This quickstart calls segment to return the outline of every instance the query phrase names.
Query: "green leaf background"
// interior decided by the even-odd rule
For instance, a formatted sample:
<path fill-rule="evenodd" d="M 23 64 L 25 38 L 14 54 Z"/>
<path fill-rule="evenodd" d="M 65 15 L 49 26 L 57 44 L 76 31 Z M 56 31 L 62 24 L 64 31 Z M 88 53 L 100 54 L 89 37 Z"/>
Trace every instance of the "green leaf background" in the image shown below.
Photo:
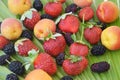
<path fill-rule="evenodd" d="M 120 50 L 114 51 L 107 50 L 105 54 L 101 56 L 93 56 L 89 54 L 87 57 L 89 61 L 89 65 L 85 71 L 79 75 L 75 76 L 73 76 L 73 79 L 76 80 L 120 80 Z M 101 61 L 107 61 L 111 66 L 109 71 L 104 73 L 99 73 L 101 74 L 91 72 L 90 67 L 90 65 L 96 62 L 100 62 Z M 15 19 L 15 15 L 12 14 L 7 7 L 7 1 L 9 0 L 0 0 L 0 21 L 5 20 L 3 19 L 10 17 L 14 17 Z M 12 72 L 8 69 L 7 68 L 7 64 L 5 68 L 5 66 L 0 66 L 0 80 L 5 80 L 7 74 L 11 73 Z M 52 75 L 53 80 L 60 80 L 61 77 L 65 75 L 67 75 L 59 65 L 58 68 L 57 72 L 53 77 Z M 12 56 L 12 59 L 15 60 L 19 60 L 23 62 L 23 63 L 27 61 L 28 61 L 30 60 L 24 57 L 22 57 L 16 54 L 17 55 Z M 33 42 L 39 47 L 41 52 L 43 52 L 44 51 L 41 42 L 42 44 L 42 42 L 35 38 L 34 38 Z M 92 8 L 93 8 L 95 12 L 96 10 L 98 5 L 102 2 L 104 1 L 102 0 L 93 0 Z M 108 26 L 113 25 L 120 26 L 120 14 L 119 17 L 115 22 L 108 24 Z M 65 8 L 65 7 L 73 2 L 72 0 L 67 0 L 67 2 L 63 4 L 63 8 Z M 120 0 L 111 0 L 109 1 L 113 1 L 119 8 L 120 10 Z M 51 1 L 57 1 L 55 0 L 41 0 L 44 5 L 48 2 Z M 79 31 L 76 35 L 77 39 L 80 39 L 80 29 Z M 19 80 L 24 80 L 25 75 L 21 76 L 23 77 L 18 77 L 21 79 Z M 69 54 L 68 47 L 67 48 L 65 51 L 66 54 Z M 1 50 L 0 52 L 0 55 L 4 54 Z M 30 70 L 25 73 L 27 74 L 31 69 L 32 71 L 32 66 Z M 96 16 L 95 15 L 94 20 L 97 20 Z M 43 13 L 44 13 L 44 11 L 40 12 Z"/>

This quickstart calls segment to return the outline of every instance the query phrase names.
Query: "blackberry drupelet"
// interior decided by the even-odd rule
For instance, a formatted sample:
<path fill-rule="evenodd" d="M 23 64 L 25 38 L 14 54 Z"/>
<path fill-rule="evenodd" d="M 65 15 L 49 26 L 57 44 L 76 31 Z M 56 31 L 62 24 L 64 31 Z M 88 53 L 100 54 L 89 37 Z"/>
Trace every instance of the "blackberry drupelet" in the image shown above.
<path fill-rule="evenodd" d="M 106 52 L 106 48 L 102 45 L 97 45 L 93 46 L 91 50 L 91 54 L 96 56 L 101 55 L 102 55 Z"/>
<path fill-rule="evenodd" d="M 16 74 L 20 75 L 24 74 L 25 70 L 25 69 L 22 63 L 18 61 L 14 61 L 10 63 L 8 67 L 9 69 L 10 70 Z"/>
<path fill-rule="evenodd" d="M 14 43 L 10 43 L 6 45 L 3 49 L 4 53 L 8 54 L 6 55 L 11 55 L 15 53 L 16 53 L 14 47 Z"/>
<path fill-rule="evenodd" d="M 24 30 L 21 35 L 21 37 L 27 38 L 31 40 L 33 39 L 32 33 L 29 32 L 31 31 L 25 30 Z"/>
<path fill-rule="evenodd" d="M 7 60 L 10 61 L 11 59 L 9 55 L 4 55 L 0 56 L 0 65 L 8 64 L 7 63 L 6 59 Z"/>
<path fill-rule="evenodd" d="M 38 11 L 39 11 L 43 9 L 43 5 L 41 1 L 39 0 L 34 0 L 33 4 L 33 8 L 34 8 Z"/>
<path fill-rule="evenodd" d="M 66 13 L 73 12 L 73 13 L 77 11 L 77 5 L 76 4 L 72 4 L 68 6 L 65 8 L 65 11 Z"/>
<path fill-rule="evenodd" d="M 42 14 L 41 17 L 41 19 L 46 19 L 44 18 L 49 19 L 53 20 L 54 18 L 51 16 L 47 14 Z"/>
<path fill-rule="evenodd" d="M 19 80 L 19 79 L 16 74 L 11 73 L 6 76 L 6 80 Z"/>
<path fill-rule="evenodd" d="M 61 80 L 73 80 L 72 77 L 68 76 L 65 76 L 60 79 Z"/>
<path fill-rule="evenodd" d="M 110 69 L 110 64 L 105 61 L 100 62 L 96 63 L 95 63 L 91 65 L 91 71 L 95 72 L 100 73 L 107 71 Z"/>
<path fill-rule="evenodd" d="M 62 64 L 65 59 L 65 54 L 64 53 L 60 53 L 56 58 L 56 62 L 58 65 L 62 65 Z"/>
<path fill-rule="evenodd" d="M 70 46 L 74 41 L 71 37 L 72 34 L 70 33 L 65 33 L 64 35 L 67 45 Z"/>

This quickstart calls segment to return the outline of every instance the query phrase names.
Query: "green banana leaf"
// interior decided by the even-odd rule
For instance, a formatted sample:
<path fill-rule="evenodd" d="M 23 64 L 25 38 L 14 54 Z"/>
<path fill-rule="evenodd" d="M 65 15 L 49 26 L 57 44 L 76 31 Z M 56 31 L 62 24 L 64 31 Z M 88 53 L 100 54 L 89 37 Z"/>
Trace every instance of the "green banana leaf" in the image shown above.
<path fill-rule="evenodd" d="M 114 51 L 107 50 L 105 54 L 101 56 L 96 56 L 98 57 L 90 55 L 90 52 L 89 55 L 87 57 L 89 61 L 89 65 L 86 70 L 82 73 L 76 76 L 72 76 L 73 78 L 73 80 L 120 80 L 120 60 L 119 62 L 120 58 L 120 50 Z M 110 70 L 106 72 L 98 74 L 99 73 L 95 73 L 90 70 L 91 63 L 92 64 L 96 62 L 100 62 L 101 61 L 107 61 L 110 65 Z M 15 17 L 13 18 L 17 17 L 11 13 L 7 7 L 7 1 L 9 0 L 0 0 L 0 21 L 5 20 L 3 19 L 10 17 Z M 11 71 L 6 67 L 8 66 L 0 66 L 0 80 L 5 80 L 7 74 L 11 73 Z M 58 69 L 56 74 L 52 76 L 53 80 L 60 80 L 60 78 L 66 75 L 68 75 L 63 71 L 62 67 L 58 66 Z M 23 63 L 27 61 L 28 61 L 28 59 L 24 57 L 22 57 L 16 54 L 17 55 L 12 56 L 12 59 L 15 60 L 19 60 L 23 62 Z M 93 8 L 95 12 L 97 8 L 97 7 L 100 3 L 104 1 L 105 0 L 93 0 L 92 8 Z M 33 42 L 39 47 L 41 52 L 44 52 L 42 45 L 42 42 L 37 39 L 36 40 L 35 36 Z M 120 14 L 119 17 L 115 22 L 108 24 L 108 26 L 113 25 L 120 26 Z M 73 2 L 72 0 L 66 0 L 67 2 L 63 4 L 63 8 L 65 8 L 65 7 Z M 120 10 L 120 0 L 110 0 L 108 1 L 113 1 L 119 8 Z M 48 2 L 51 1 L 57 1 L 55 0 L 41 0 L 44 5 Z M 80 29 L 79 31 L 76 35 L 77 39 L 80 39 L 80 35 L 81 31 Z M 25 75 L 23 76 L 19 76 L 20 80 L 24 80 Z M 67 54 L 69 53 L 68 48 L 68 46 L 65 51 L 66 55 Z M 29 73 L 29 71 L 33 69 L 31 67 L 30 70 L 25 72 L 27 73 L 25 74 Z M 4 52 L 0 51 L 0 55 L 4 54 Z M 95 22 L 97 19 L 96 15 L 94 18 Z M 40 12 L 43 13 L 45 12 Z M 87 43 L 86 40 L 85 42 Z"/>

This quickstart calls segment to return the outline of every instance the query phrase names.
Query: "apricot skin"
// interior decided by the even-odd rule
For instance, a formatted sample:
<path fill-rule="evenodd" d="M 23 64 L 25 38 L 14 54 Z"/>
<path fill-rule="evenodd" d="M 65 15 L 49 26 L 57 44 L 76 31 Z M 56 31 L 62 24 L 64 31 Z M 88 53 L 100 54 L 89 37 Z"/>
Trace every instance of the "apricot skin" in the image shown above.
<path fill-rule="evenodd" d="M 111 26 L 109 27 L 104 30 L 103 31 L 101 35 L 101 41 L 104 46 L 110 50 L 116 50 L 120 49 L 120 27 L 116 26 Z"/>
<path fill-rule="evenodd" d="M 119 10 L 117 6 L 115 6 L 117 5 L 110 1 L 104 1 L 106 2 L 102 2 L 98 7 L 96 12 L 98 19 L 102 22 L 106 23 L 110 23 L 114 21 L 118 18 L 119 12 Z"/>

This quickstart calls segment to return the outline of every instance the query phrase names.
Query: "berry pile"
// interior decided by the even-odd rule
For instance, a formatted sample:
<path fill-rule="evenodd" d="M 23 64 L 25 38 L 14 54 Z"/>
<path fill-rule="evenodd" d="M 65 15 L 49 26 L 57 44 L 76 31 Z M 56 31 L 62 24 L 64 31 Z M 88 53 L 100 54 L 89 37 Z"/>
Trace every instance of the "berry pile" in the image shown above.
<path fill-rule="evenodd" d="M 65 73 L 69 75 L 70 76 L 64 76 L 59 80 L 73 80 L 72 76 L 75 76 L 81 74 L 88 66 L 89 62 L 87 58 L 90 52 L 92 55 L 90 56 L 99 56 L 105 54 L 106 50 L 108 49 L 112 50 L 116 50 L 120 49 L 120 43 L 119 43 L 119 47 L 116 42 L 119 42 L 120 38 L 119 36 L 117 36 L 114 34 L 120 34 L 120 28 L 116 26 L 114 26 L 107 28 L 107 23 L 113 22 L 117 19 L 118 15 L 117 16 L 117 9 L 114 9 L 116 13 L 115 17 L 109 18 L 110 15 L 106 16 L 107 14 L 105 10 L 105 15 L 101 14 L 99 7 L 98 8 L 96 13 L 99 20 L 97 22 L 93 20 L 95 13 L 91 6 L 92 2 L 92 0 L 88 2 L 83 0 L 83 2 L 82 2 L 78 0 L 72 0 L 75 2 L 71 4 L 69 4 L 64 10 L 63 8 L 63 4 L 64 4 L 66 0 L 56 0 L 56 2 L 49 2 L 45 4 L 42 3 L 42 0 L 34 0 L 32 5 L 30 0 L 29 1 L 23 4 L 29 4 L 28 8 L 21 7 L 25 10 L 20 10 L 19 5 L 15 8 L 17 9 L 12 9 L 11 4 L 13 0 L 9 0 L 8 3 L 8 8 L 16 15 L 20 15 L 21 17 L 20 16 L 21 23 L 19 20 L 12 18 L 8 18 L 2 21 L 0 29 L 1 30 L 0 41 L 0 48 L 5 54 L 0 56 L 0 65 L 5 66 L 7 65 L 8 69 L 13 73 L 9 74 L 6 76 L 6 80 L 19 80 L 18 76 L 16 75 L 22 76 L 27 72 L 24 72 L 32 66 L 35 70 L 36 68 L 35 74 L 31 75 L 33 76 L 40 80 L 39 78 L 42 77 L 41 79 L 45 79 L 50 78 L 47 80 L 50 80 L 53 78 L 49 77 L 57 73 L 59 66 L 60 68 L 61 66 Z M 110 69 L 110 64 L 105 61 L 104 61 L 97 63 L 93 63 L 91 66 L 91 71 L 95 72 L 100 73 L 107 71 Z M 23 61 L 15 60 L 13 59 L 15 55 L 19 56 L 26 59 L 27 59 L 28 63 L 26 65 Z M 38 77 L 39 69 L 43 74 L 44 72 L 45 77 L 43 76 Z M 111 35 L 115 35 L 115 39 L 114 40 L 110 38 L 110 34 Z M 43 52 L 41 49 L 41 45 L 38 45 L 40 41 L 44 50 Z M 112 3 L 108 1 L 108 3 L 114 7 L 116 5 L 110 4 Z M 110 14 L 115 14 L 112 9 Z M 33 79 L 28 77 L 29 73 L 25 79 L 26 80 L 28 79 L 26 78 Z M 101 4 L 106 4 L 105 2 Z M 114 30 L 113 32 L 112 34 L 112 30 Z M 64 50 L 68 50 L 68 52 L 66 51 Z M 60 14 L 65 13 L 62 15 Z M 22 28 L 24 27 L 25 29 Z"/>

